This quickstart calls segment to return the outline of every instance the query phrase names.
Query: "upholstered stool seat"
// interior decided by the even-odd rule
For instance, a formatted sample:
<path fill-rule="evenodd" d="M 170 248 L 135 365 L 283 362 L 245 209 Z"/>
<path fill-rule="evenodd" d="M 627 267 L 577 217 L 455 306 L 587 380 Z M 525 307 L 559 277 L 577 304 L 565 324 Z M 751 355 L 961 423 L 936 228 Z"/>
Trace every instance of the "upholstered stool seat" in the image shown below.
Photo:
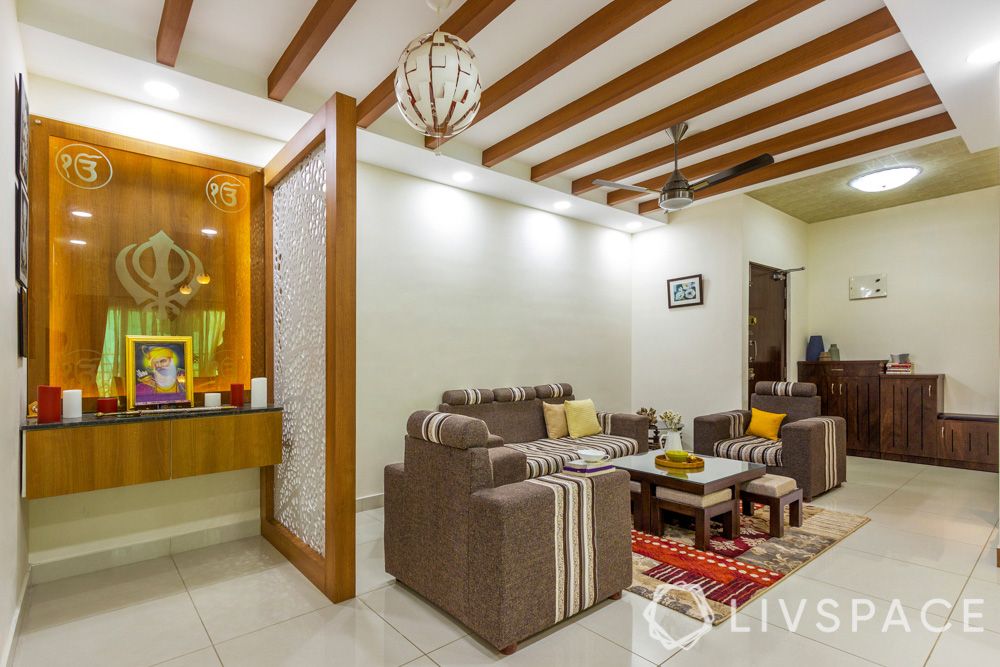
<path fill-rule="evenodd" d="M 765 475 L 744 484 L 742 488 L 743 492 L 747 492 L 759 495 L 771 497 L 781 497 L 795 490 L 797 487 L 796 481 L 792 478 L 773 474 L 765 474 Z"/>
<path fill-rule="evenodd" d="M 701 495 L 660 487 L 656 487 L 656 498 L 693 507 L 704 508 L 711 507 L 730 500 L 733 498 L 732 489 L 723 489 L 719 491 L 705 495 Z"/>
<path fill-rule="evenodd" d="M 790 525 L 797 527 L 802 525 L 802 516 L 803 492 L 792 478 L 771 474 L 766 475 L 746 483 L 741 488 L 742 511 L 744 515 L 751 516 L 753 512 L 753 503 L 765 504 L 769 509 L 769 535 L 779 538 L 783 536 L 785 508 L 789 507 Z"/>

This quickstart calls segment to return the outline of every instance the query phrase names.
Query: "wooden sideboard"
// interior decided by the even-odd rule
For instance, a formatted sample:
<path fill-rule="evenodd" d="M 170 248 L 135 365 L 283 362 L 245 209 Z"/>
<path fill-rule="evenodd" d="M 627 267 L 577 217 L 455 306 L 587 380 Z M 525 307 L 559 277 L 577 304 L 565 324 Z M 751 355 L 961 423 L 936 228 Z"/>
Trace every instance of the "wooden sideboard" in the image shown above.
<path fill-rule="evenodd" d="M 943 375 L 933 374 L 909 375 L 885 375 L 885 361 L 798 362 L 798 380 L 816 384 L 822 405 L 822 414 L 842 417 L 847 421 L 847 454 L 997 472 L 998 468 L 997 438 L 998 425 L 996 416 L 943 414 Z"/>
<path fill-rule="evenodd" d="M 27 500 L 234 470 L 274 465 L 282 461 L 281 435 L 282 415 L 280 408 L 243 409 L 215 413 L 185 413 L 123 419 L 97 419 L 88 414 L 79 420 L 40 425 L 32 421 L 22 427 L 22 495 Z"/>

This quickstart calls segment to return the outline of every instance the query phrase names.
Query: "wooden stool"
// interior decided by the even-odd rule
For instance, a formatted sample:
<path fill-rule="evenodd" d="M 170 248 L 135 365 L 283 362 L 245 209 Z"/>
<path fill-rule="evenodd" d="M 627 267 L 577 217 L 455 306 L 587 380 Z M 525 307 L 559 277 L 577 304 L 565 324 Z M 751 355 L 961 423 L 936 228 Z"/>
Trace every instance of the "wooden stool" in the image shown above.
<path fill-rule="evenodd" d="M 735 539 L 739 534 L 739 524 L 738 507 L 732 489 L 726 489 L 703 496 L 695 494 L 657 487 L 651 501 L 651 519 L 652 533 L 658 537 L 662 534 L 660 511 L 664 510 L 690 517 L 695 518 L 695 547 L 700 550 L 708 550 L 710 541 L 710 521 L 716 518 L 722 523 L 724 536 L 728 539 Z"/>
<path fill-rule="evenodd" d="M 766 473 L 764 476 L 746 483 L 741 487 L 742 513 L 747 516 L 753 516 L 753 502 L 769 506 L 769 536 L 780 538 L 784 533 L 784 518 L 785 508 L 789 506 L 790 526 L 802 527 L 803 490 L 797 487 L 794 479 Z"/>

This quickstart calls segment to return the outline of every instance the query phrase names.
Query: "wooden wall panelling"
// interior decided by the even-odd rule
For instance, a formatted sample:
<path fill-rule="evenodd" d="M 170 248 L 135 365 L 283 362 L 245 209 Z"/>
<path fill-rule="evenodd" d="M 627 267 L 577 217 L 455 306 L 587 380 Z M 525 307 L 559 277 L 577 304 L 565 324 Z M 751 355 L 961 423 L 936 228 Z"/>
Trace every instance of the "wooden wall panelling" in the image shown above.
<path fill-rule="evenodd" d="M 171 478 L 193 476 L 254 467 L 270 466 L 281 461 L 282 455 L 281 425 L 282 417 L 281 412 L 262 412 L 257 414 L 180 419 L 169 422 L 171 430 Z"/>
<path fill-rule="evenodd" d="M 25 432 L 25 480 L 26 498 L 31 499 L 97 490 L 170 479 L 169 440 L 169 422 L 157 422 L 85 427 L 51 428 Z"/>

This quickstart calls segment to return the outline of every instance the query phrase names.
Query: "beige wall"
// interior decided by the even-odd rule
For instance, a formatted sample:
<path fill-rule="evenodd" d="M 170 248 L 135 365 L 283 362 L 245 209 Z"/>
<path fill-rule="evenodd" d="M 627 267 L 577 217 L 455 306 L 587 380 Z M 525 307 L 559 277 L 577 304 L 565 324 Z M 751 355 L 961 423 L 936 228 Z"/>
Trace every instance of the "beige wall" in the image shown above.
<path fill-rule="evenodd" d="M 402 460 L 404 424 L 412 410 L 436 408 L 444 389 L 563 382 L 573 383 L 579 397 L 592 397 L 601 409 L 612 410 L 629 408 L 630 281 L 629 237 L 623 233 L 361 163 L 358 180 L 358 416 L 357 497 L 381 493 L 383 465 Z"/>
<path fill-rule="evenodd" d="M 0 5 L 0 277 L 0 374 L 5 380 L 0 386 L 0 664 L 5 664 L 10 648 L 13 627 L 27 573 L 23 502 L 19 496 L 20 484 L 19 426 L 25 406 L 24 390 L 25 374 L 24 362 L 17 357 L 17 295 L 14 277 L 15 169 L 12 157 L 15 153 L 14 80 L 17 73 L 23 71 L 23 60 L 13 0 L 1 0 Z"/>
<path fill-rule="evenodd" d="M 844 359 L 886 359 L 893 352 L 910 352 L 918 373 L 945 373 L 945 410 L 956 412 L 997 414 L 998 400 L 998 249 L 1000 239 L 1000 189 L 995 187 L 809 225 L 809 330 L 824 337 L 825 344 L 837 343 Z M 848 297 L 848 279 L 853 275 L 886 272 L 888 279 L 888 298 L 852 302 Z"/>
<path fill-rule="evenodd" d="M 671 214 L 669 224 L 632 236 L 632 408 L 653 406 L 660 412 L 669 409 L 680 412 L 686 425 L 681 437 L 690 446 L 692 421 L 695 416 L 740 407 L 742 388 L 740 369 L 745 365 L 742 290 L 744 271 L 742 224 L 743 207 L 740 198 L 733 197 Z M 704 305 L 671 309 L 667 307 L 667 279 L 702 273 Z"/>

